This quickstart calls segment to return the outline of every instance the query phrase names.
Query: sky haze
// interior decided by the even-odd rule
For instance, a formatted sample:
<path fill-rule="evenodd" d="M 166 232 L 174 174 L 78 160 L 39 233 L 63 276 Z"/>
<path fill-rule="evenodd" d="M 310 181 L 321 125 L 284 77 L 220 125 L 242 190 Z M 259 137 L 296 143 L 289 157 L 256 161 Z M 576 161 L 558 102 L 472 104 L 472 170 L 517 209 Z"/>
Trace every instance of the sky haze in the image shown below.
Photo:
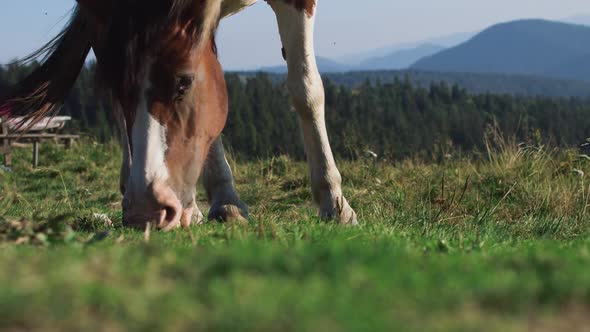
<path fill-rule="evenodd" d="M 558 20 L 590 13 L 590 0 L 451 0 L 440 1 L 426 0 L 366 0 L 362 1 L 342 0 L 319 0 L 316 31 L 316 46 L 318 55 L 335 58 L 393 45 L 412 43 L 436 37 L 458 33 L 479 31 L 497 23 L 524 18 L 539 18 Z M 281 49 L 274 13 L 263 0 L 249 9 L 222 22 L 219 32 L 218 41 L 221 61 L 226 69 L 251 69 L 282 64 Z M 0 12 L 0 63 L 6 63 L 12 59 L 24 56 L 43 44 L 56 34 L 67 21 L 69 10 L 75 5 L 75 0 L 20 0 L 16 1 L 5 1 Z"/>

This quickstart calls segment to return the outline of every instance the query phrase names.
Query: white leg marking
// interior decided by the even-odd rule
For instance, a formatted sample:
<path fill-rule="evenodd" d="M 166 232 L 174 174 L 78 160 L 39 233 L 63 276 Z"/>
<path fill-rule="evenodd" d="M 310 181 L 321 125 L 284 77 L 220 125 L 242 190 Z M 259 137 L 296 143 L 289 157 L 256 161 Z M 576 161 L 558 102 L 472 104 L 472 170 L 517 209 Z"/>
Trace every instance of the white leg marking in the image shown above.
<path fill-rule="evenodd" d="M 289 72 L 287 82 L 296 109 L 300 118 L 306 152 L 311 172 L 313 198 L 320 206 L 320 216 L 328 218 L 335 218 L 346 224 L 357 224 L 356 215 L 342 194 L 341 185 L 341 176 L 336 166 L 329 142 L 324 119 L 324 103 L 325 99 L 323 85 L 316 63 L 313 43 L 314 25 L 315 17 L 309 15 L 282 1 L 273 0 L 269 2 L 276 15 L 282 42 L 286 52 Z"/>

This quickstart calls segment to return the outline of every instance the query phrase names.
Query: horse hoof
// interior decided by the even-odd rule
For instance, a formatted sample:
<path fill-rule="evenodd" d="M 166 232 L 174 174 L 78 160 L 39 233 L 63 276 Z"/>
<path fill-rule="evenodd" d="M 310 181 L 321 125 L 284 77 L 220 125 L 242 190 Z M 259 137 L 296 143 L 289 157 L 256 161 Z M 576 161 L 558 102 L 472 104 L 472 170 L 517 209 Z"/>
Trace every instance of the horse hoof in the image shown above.
<path fill-rule="evenodd" d="M 242 224 L 247 224 L 248 214 L 247 208 L 243 207 L 241 208 L 235 205 L 229 204 L 225 204 L 227 205 L 214 206 L 210 209 L 208 217 L 208 221 L 216 220 L 220 222 L 227 223 L 234 222 Z"/>
<path fill-rule="evenodd" d="M 343 209 L 340 213 L 338 219 L 339 217 L 339 220 L 340 224 L 345 225 L 352 226 L 356 226 L 358 225 L 358 221 L 356 212 L 349 206 L 348 207 L 348 208 Z"/>
<path fill-rule="evenodd" d="M 334 220 L 338 222 L 342 225 L 351 226 L 357 226 L 358 224 L 357 214 L 352 208 L 344 197 L 336 198 L 336 201 L 334 205 L 328 209 L 320 212 L 320 218 L 328 220 Z"/>
<path fill-rule="evenodd" d="M 204 216 L 201 211 L 197 209 L 195 214 L 192 219 L 196 225 L 200 225 L 204 224 Z"/>

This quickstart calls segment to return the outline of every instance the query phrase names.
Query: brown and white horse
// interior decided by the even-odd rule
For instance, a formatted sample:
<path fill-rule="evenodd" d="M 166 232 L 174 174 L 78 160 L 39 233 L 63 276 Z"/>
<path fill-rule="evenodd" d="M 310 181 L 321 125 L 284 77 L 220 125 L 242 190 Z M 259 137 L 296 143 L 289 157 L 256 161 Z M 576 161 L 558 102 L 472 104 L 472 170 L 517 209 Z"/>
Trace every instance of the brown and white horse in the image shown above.
<path fill-rule="evenodd" d="M 11 94 L 0 100 L 0 115 L 23 116 L 25 120 L 37 121 L 56 109 L 74 83 L 90 50 L 96 53 L 99 83 L 112 100 L 122 134 L 123 158 L 120 181 L 123 198 L 123 218 L 126 225 L 140 227 L 154 220 L 159 228 L 166 230 L 181 226 L 188 226 L 200 215 L 195 202 L 195 188 L 201 174 L 211 207 L 208 219 L 226 220 L 248 218 L 248 210 L 234 189 L 232 174 L 219 136 L 225 124 L 228 111 L 226 88 L 221 67 L 217 59 L 214 35 L 220 20 L 253 4 L 259 0 L 78 0 L 78 6 L 65 30 L 36 55 L 46 55 L 42 65 L 18 85 Z M 300 120 L 311 176 L 313 197 L 323 218 L 334 219 L 344 224 L 357 224 L 357 216 L 342 194 L 341 179 L 332 154 L 324 120 L 324 91 L 314 56 L 313 37 L 316 0 L 266 0 L 275 12 L 289 72 L 287 83 Z"/>

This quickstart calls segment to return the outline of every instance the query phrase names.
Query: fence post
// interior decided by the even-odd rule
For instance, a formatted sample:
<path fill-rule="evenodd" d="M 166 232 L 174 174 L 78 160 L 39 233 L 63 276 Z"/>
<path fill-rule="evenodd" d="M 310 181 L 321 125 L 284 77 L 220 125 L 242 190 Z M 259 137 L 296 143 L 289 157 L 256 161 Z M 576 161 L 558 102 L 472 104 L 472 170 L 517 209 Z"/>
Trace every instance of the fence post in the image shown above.
<path fill-rule="evenodd" d="M 11 143 L 9 138 L 5 136 L 0 142 L 0 152 L 1 150 L 4 156 L 4 163 L 6 167 L 11 167 L 12 165 L 11 152 Z M 9 135 L 9 132 L 8 127 L 3 119 L 0 118 L 0 134 L 7 136 Z"/>
<path fill-rule="evenodd" d="M 33 167 L 36 168 L 37 168 L 39 159 L 39 142 L 36 138 L 33 142 Z"/>
<path fill-rule="evenodd" d="M 11 166 L 12 168 L 12 158 L 10 148 L 10 144 L 9 142 L 7 150 L 5 151 L 4 152 L 5 166 L 10 168 Z"/>
<path fill-rule="evenodd" d="M 70 137 L 65 140 L 65 149 L 67 150 L 71 149 L 74 141 L 74 139 Z"/>

